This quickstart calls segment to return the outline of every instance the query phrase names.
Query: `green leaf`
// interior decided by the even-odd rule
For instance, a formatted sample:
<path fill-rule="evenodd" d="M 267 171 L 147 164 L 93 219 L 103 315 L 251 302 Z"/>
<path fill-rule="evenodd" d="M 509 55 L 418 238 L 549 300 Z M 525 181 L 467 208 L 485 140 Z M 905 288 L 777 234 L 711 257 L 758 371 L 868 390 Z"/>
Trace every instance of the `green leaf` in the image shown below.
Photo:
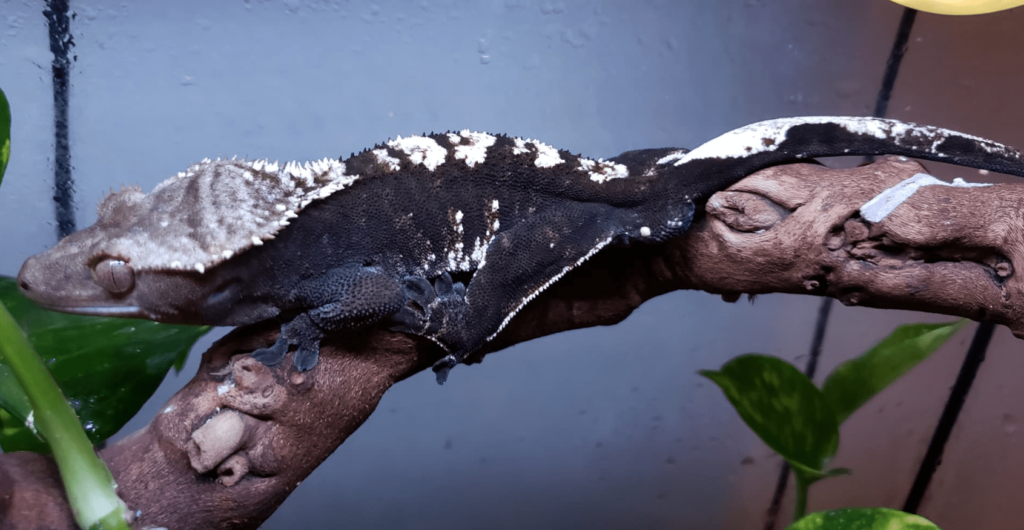
<path fill-rule="evenodd" d="M 44 310 L 21 295 L 13 278 L 0 276 L 0 302 L 4 303 L 26 334 L 33 347 L 43 359 L 77 414 L 92 443 L 99 443 L 113 434 L 133 416 L 157 388 L 173 364 L 187 352 L 198 338 L 208 331 L 208 327 L 165 325 L 147 321 L 70 315 Z M 0 397 L 0 404 L 10 415 L 1 416 L 0 445 L 5 451 L 24 450 L 38 450 L 38 446 L 21 445 L 15 441 L 30 439 L 25 435 L 23 402 L 26 398 L 20 388 L 5 384 Z M 0 371 L 4 361 L 0 358 Z"/>
<path fill-rule="evenodd" d="M 886 508 L 846 508 L 812 513 L 787 527 L 786 530 L 940 530 L 939 527 L 922 517 Z"/>
<path fill-rule="evenodd" d="M 792 365 L 778 358 L 755 354 L 749 354 L 730 360 L 721 370 L 700 372 L 719 386 L 745 422 L 766 444 L 783 457 L 796 469 L 801 469 L 810 476 L 821 476 L 823 468 L 838 449 L 838 426 L 835 413 L 820 391 L 808 378 Z"/>
<path fill-rule="evenodd" d="M 11 127 L 11 115 L 8 101 L 4 92 L 0 88 L 0 183 L 2 183 L 3 177 L 10 157 L 11 143 L 10 131 Z"/>
<path fill-rule="evenodd" d="M 52 453 L 49 447 L 40 435 L 26 428 L 23 421 L 16 418 L 5 409 L 0 408 L 0 449 L 4 452 L 29 451 L 46 454 Z"/>
<path fill-rule="evenodd" d="M 891 334 L 865 353 L 838 366 L 827 378 L 822 388 L 823 394 L 836 412 L 839 425 L 855 411 L 875 395 L 929 356 L 966 324 L 968 320 L 962 319 L 954 322 L 938 324 L 913 324 L 900 326 Z"/>

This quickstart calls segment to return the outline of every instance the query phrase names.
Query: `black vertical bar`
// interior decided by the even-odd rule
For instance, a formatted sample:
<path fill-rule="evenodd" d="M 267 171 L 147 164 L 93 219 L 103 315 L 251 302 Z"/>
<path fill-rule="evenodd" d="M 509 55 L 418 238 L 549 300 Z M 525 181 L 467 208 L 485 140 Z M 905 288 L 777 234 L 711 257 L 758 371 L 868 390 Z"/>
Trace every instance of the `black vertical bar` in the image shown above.
<path fill-rule="evenodd" d="M 61 238 L 75 231 L 76 227 L 74 212 L 74 185 L 72 174 L 69 139 L 69 127 L 68 118 L 71 63 L 69 57 L 69 50 L 74 44 L 70 31 L 69 0 L 47 0 L 43 14 L 47 21 L 51 51 L 54 56 L 52 64 L 52 86 L 54 102 L 55 149 L 54 168 L 54 194 L 57 237 Z"/>
<path fill-rule="evenodd" d="M 987 322 L 981 322 L 976 331 L 938 423 L 902 510 L 909 513 L 917 512 L 934 474 L 941 462 L 944 450 L 976 376 L 986 356 L 987 349 L 995 328 L 994 324 Z"/>
<path fill-rule="evenodd" d="M 905 8 L 902 15 L 886 65 L 881 85 L 877 95 L 874 116 L 883 118 L 886 114 L 888 107 L 903 58 L 908 48 L 909 39 L 918 10 Z M 819 309 L 808 361 L 804 373 L 813 379 L 821 352 L 821 348 L 834 298 L 823 298 Z M 787 463 L 783 462 L 770 505 L 766 515 L 764 530 L 774 530 L 788 482 L 790 468 Z M 866 162 L 872 161 L 874 157 L 865 157 Z"/>
<path fill-rule="evenodd" d="M 910 36 L 917 14 L 916 9 L 905 8 L 902 15 L 894 42 L 887 61 L 882 83 L 876 101 L 874 117 L 885 117 L 901 64 L 907 50 Z"/>

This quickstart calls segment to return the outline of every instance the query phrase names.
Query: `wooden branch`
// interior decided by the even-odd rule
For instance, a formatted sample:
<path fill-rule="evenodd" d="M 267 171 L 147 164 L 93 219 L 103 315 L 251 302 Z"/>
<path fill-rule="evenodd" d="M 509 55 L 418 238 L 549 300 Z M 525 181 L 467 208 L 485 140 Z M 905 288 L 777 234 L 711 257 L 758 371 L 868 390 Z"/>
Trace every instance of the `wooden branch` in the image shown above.
<path fill-rule="evenodd" d="M 998 185 L 980 188 L 924 187 L 878 223 L 864 221 L 858 211 L 870 198 L 923 170 L 916 162 L 890 158 L 858 169 L 834 170 L 808 164 L 783 166 L 762 171 L 709 199 L 706 215 L 684 236 L 663 244 L 606 249 L 533 301 L 489 347 L 474 359 L 523 341 L 566 330 L 618 323 L 645 300 L 675 289 L 700 289 L 720 294 L 729 302 L 745 293 L 785 292 L 832 296 L 847 304 L 934 312 L 984 319 L 1009 326 L 1017 336 L 1024 336 L 1024 291 L 1014 272 L 1024 261 L 1024 185 Z M 131 509 L 141 512 L 135 525 L 177 528 L 257 528 L 308 474 L 368 418 L 389 386 L 428 367 L 443 353 L 429 341 L 376 329 L 326 340 L 318 368 L 304 374 L 294 371 L 289 360 L 271 370 L 245 354 L 273 342 L 278 332 L 273 324 L 236 329 L 205 352 L 199 372 L 145 429 L 101 451 L 119 483 L 119 493 Z M 51 460 L 46 456 L 17 453 L 0 455 L 0 529 L 75 528 Z"/>

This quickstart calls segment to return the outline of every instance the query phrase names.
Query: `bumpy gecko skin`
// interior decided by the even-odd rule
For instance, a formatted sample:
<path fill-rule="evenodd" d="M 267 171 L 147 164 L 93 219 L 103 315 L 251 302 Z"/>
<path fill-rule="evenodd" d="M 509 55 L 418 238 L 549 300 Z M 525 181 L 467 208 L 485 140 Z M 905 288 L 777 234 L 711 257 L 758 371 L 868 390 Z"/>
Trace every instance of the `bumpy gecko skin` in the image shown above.
<path fill-rule="evenodd" d="M 609 244 L 659 242 L 685 232 L 707 198 L 761 168 L 823 156 L 901 154 L 1024 177 L 1024 161 L 1018 151 L 985 139 L 945 130 L 874 118 L 806 117 L 765 121 L 731 131 L 689 152 L 683 149 L 649 149 L 629 152 L 608 160 L 589 160 L 532 140 L 469 131 L 398 138 L 346 159 L 280 165 L 261 160 L 206 160 L 158 185 L 150 194 L 127 188 L 102 200 L 97 224 L 64 238 L 53 248 L 26 261 L 17 279 L 23 293 L 47 308 L 73 313 L 146 318 L 164 322 L 237 326 L 275 317 L 282 322 L 281 337 L 274 346 L 253 352 L 265 364 L 279 363 L 294 345 L 296 368 L 305 371 L 316 365 L 321 337 L 331 332 L 381 323 L 432 339 L 449 353 L 434 368 L 441 383 L 450 369 L 499 333 L 531 299 Z"/>

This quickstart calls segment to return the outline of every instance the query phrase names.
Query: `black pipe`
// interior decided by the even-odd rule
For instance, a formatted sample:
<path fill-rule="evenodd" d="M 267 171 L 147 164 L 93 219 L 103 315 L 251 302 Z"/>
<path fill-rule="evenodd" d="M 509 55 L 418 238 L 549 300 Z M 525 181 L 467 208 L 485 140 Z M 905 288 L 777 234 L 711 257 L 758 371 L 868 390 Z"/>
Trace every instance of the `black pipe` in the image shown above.
<path fill-rule="evenodd" d="M 74 43 L 70 30 L 69 4 L 68 0 L 47 0 L 43 14 L 47 21 L 51 51 L 54 56 L 52 64 L 52 85 L 54 104 L 54 186 L 55 216 L 58 238 L 62 238 L 76 230 L 74 207 L 74 183 L 72 177 L 72 171 L 69 140 L 69 122 L 68 117 L 71 62 L 69 58 L 69 52 Z"/>

